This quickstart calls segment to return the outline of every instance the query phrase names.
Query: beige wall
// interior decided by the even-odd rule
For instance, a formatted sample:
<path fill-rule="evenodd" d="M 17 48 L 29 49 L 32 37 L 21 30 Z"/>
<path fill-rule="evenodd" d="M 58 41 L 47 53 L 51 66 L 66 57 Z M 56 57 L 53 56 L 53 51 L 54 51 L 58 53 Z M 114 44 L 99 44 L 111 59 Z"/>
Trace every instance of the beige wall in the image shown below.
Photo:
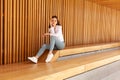
<path fill-rule="evenodd" d="M 67 46 L 82 44 L 95 43 L 111 42 L 116 41 L 120 41 L 120 36 L 119 38 L 120 30 L 120 21 L 120 11 L 119 11 L 112 9 L 84 0 L 4 0 L 4 24 L 1 20 L 3 19 L 1 17 L 3 13 L 1 10 L 0 15 L 0 24 L 1 22 L 0 28 L 1 32 L 0 33 L 0 64 L 7 64 L 17 62 L 25 61 L 27 58 L 27 56 L 31 56 L 35 55 L 43 43 L 49 43 L 49 38 L 42 39 L 41 34 L 48 31 L 49 20 L 52 15 L 56 15 L 58 16 L 63 27 L 63 31 L 65 39 L 66 45 Z M 1 53 L 3 49 L 4 53 Z M 3 32 L 2 28 L 3 29 L 5 30 Z"/>

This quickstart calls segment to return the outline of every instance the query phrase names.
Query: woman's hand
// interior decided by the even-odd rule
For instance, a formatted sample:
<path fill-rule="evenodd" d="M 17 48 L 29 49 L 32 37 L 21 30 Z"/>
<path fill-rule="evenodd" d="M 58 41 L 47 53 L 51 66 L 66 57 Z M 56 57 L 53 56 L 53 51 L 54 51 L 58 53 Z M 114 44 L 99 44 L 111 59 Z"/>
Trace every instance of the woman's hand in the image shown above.
<path fill-rule="evenodd" d="M 50 35 L 50 33 L 44 33 L 42 36 L 42 37 Z"/>
<path fill-rule="evenodd" d="M 46 33 L 43 35 L 47 36 L 51 34 L 50 33 Z"/>

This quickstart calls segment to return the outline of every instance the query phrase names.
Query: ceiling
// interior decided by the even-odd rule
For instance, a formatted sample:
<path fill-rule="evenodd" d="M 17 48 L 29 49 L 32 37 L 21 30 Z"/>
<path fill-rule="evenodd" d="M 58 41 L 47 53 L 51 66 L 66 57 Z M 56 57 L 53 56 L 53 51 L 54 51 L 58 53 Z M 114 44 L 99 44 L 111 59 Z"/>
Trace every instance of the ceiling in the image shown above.
<path fill-rule="evenodd" d="M 88 1 L 92 1 L 105 6 L 113 8 L 120 10 L 120 0 L 90 0 Z"/>

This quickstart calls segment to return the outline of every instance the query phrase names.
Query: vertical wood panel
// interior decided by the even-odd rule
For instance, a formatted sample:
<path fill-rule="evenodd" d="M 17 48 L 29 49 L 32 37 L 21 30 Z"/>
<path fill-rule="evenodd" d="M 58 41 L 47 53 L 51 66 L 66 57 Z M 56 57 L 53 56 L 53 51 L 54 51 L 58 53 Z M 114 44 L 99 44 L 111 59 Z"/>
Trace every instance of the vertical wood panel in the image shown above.
<path fill-rule="evenodd" d="M 86 43 L 90 43 L 90 32 L 89 32 L 91 29 L 91 17 L 92 13 L 90 12 L 92 12 L 91 7 L 92 7 L 92 3 L 91 3 L 88 1 L 85 2 L 84 11 L 84 38 L 82 39 L 84 39 L 83 43 L 86 44 Z M 89 13 L 89 14 L 88 15 L 88 13 Z"/>
<path fill-rule="evenodd" d="M 115 24 L 117 20 L 116 18 L 117 16 L 116 17 L 117 11 L 113 9 L 112 10 L 112 17 L 111 28 L 111 32 L 110 30 L 111 34 L 111 41 L 116 41 L 116 30 L 115 26 L 117 26 L 117 24 Z"/>
<path fill-rule="evenodd" d="M 73 35 L 74 33 L 73 37 L 74 45 L 82 44 L 83 42 L 83 33 L 84 23 L 83 25 L 84 19 L 84 0 L 75 0 L 74 3 L 74 11 L 75 9 L 74 14 L 73 27 Z M 78 11 L 78 9 L 79 9 L 79 10 Z"/>
<path fill-rule="evenodd" d="M 45 14 L 46 16 L 45 11 L 46 13 L 45 9 L 46 11 L 45 4 L 46 6 L 46 1 L 44 0 L 39 0 L 39 46 L 38 51 L 39 49 L 42 45 L 44 42 L 45 44 L 45 39 L 40 36 L 44 33 L 45 33 L 45 25 L 46 18 Z"/>
<path fill-rule="evenodd" d="M 115 26 L 116 30 L 116 41 L 120 41 L 120 36 L 119 38 L 120 30 L 119 32 L 120 28 L 120 21 L 119 23 L 120 19 L 120 11 L 117 11 L 117 12 L 116 16 L 117 14 L 116 21 L 116 28 Z"/>
<path fill-rule="evenodd" d="M 7 29 L 8 31 L 8 19 L 7 21 L 8 17 L 8 0 L 5 0 L 4 5 L 4 13 L 5 11 L 4 15 L 4 19 L 5 17 L 4 22 L 4 61 L 3 59 L 4 63 L 2 64 L 7 64 L 7 62 L 8 54 L 7 56 L 8 50 L 8 41 L 7 43 L 8 39 L 8 36 L 7 38 L 8 35 L 7 36 L 8 33 Z"/>
<path fill-rule="evenodd" d="M 6 55 L 7 59 L 7 64 L 11 63 L 10 62 L 10 56 L 9 58 L 10 54 L 10 41 L 9 43 L 10 39 L 10 34 L 9 36 L 10 32 L 10 9 L 8 9 L 10 6 L 10 0 L 8 0 L 8 5 L 7 3 L 8 7 L 7 5 L 8 12 L 7 16 L 8 14 L 7 22 L 7 26 L 8 24 L 7 29 L 7 41 L 8 45 L 7 43 L 8 46 L 7 51 L 8 49 L 7 57 Z M 6 47 L 7 47 L 7 46 L 6 45 Z"/>
<path fill-rule="evenodd" d="M 9 7 L 10 5 L 9 10 L 10 8 L 10 13 L 9 17 L 10 15 L 9 19 L 9 23 L 10 21 L 9 26 L 9 37 L 10 35 L 9 40 L 9 46 L 10 44 L 9 49 L 10 49 L 9 52 L 10 50 L 9 59 L 10 62 L 8 63 L 12 63 L 13 55 L 12 51 L 13 49 L 13 44 L 12 39 L 13 41 L 13 36 L 12 31 L 13 33 L 13 26 L 12 24 L 13 22 L 12 23 L 13 19 L 12 15 L 13 17 L 12 13 L 13 7 L 12 8 L 13 2 L 12 1 L 14 0 L 8 0 L 10 1 L 9 5 L 10 3 Z"/>
<path fill-rule="evenodd" d="M 13 63 L 17 62 L 16 61 L 17 47 L 16 43 L 17 45 L 17 26 L 16 28 L 17 24 L 17 20 L 16 22 L 17 18 L 17 10 L 16 12 L 17 8 L 16 9 L 17 5 L 17 1 L 15 0 L 13 0 L 13 53 L 12 51 L 13 55 Z"/>
<path fill-rule="evenodd" d="M 23 37 L 21 36 L 25 36 L 21 34 L 23 34 L 23 24 L 24 26 L 23 19 L 23 0 L 20 0 L 20 4 L 19 2 L 20 6 L 20 25 L 19 32 L 20 30 L 19 37 L 19 53 L 20 51 L 19 56 L 19 61 L 23 61 L 22 58 L 23 57 L 25 57 L 21 55 L 23 54 L 22 46 L 23 48 L 22 43 L 22 39 Z"/>
<path fill-rule="evenodd" d="M 35 21 L 34 26 L 37 26 L 35 27 L 34 27 L 35 31 L 34 29 L 34 35 L 36 34 L 36 36 L 34 36 L 34 40 L 33 42 L 34 48 L 34 49 L 33 53 L 37 53 L 36 50 L 37 47 L 36 47 L 38 43 L 37 38 L 38 38 L 37 34 L 38 35 L 37 27 L 38 27 L 37 24 L 38 24 L 37 20 L 38 22 L 37 17 L 37 11 L 38 13 L 37 5 L 37 1 L 39 0 L 36 0 L 34 4 L 36 4 L 34 6 L 34 10 L 35 14 L 34 12 Z M 34 42 L 35 40 L 37 42 Z M 35 45 L 34 46 L 34 44 L 35 44 Z"/>
<path fill-rule="evenodd" d="M 25 7 L 24 11 L 25 13 L 24 12 L 25 16 L 24 31 L 25 31 L 24 34 L 24 41 L 25 39 L 24 48 L 24 56 L 25 60 L 27 60 L 28 52 L 28 0 L 24 0 L 25 6 L 23 7 Z"/>
<path fill-rule="evenodd" d="M 31 53 L 31 41 L 32 29 L 31 30 L 32 24 L 32 0 L 29 0 L 28 3 L 28 28 L 29 26 L 28 31 L 28 55 L 31 56 L 32 56 Z"/>
<path fill-rule="evenodd" d="M 2 51 L 1 53 L 2 49 L 2 43 L 1 45 L 2 41 L 1 39 L 2 39 L 1 35 L 2 35 L 1 29 L 2 27 L 1 23 L 2 25 L 1 19 L 2 21 L 2 9 L 1 11 L 2 6 L 1 5 L 2 1 L 0 1 L 0 64 L 2 64 Z"/>
<path fill-rule="evenodd" d="M 25 39 L 24 38 L 25 34 L 24 30 L 25 32 L 25 0 L 20 0 L 23 2 L 21 3 L 22 5 L 21 4 L 22 8 L 21 11 L 22 9 L 21 14 L 21 18 L 22 16 L 21 20 L 22 24 L 21 25 L 21 49 L 22 53 L 21 51 L 22 55 L 21 53 L 22 59 L 22 61 L 26 60 L 24 59 L 25 57 L 24 53 L 25 54 L 24 52 L 25 48 L 24 43 L 25 45 Z"/>
<path fill-rule="evenodd" d="M 49 25 L 49 21 L 50 21 L 50 15 L 51 13 L 50 13 L 51 12 L 50 9 L 52 5 L 50 4 L 53 3 L 51 2 L 52 0 L 46 0 L 45 3 L 47 4 L 45 5 L 45 32 L 48 32 L 48 25 Z M 49 44 L 49 37 L 45 37 L 45 39 L 44 38 L 46 44 Z M 47 7 L 46 5 L 48 5 Z M 49 7 L 48 6 L 49 6 Z"/>
<path fill-rule="evenodd" d="M 16 49 L 17 53 L 16 54 L 16 58 L 15 58 L 17 63 L 18 61 L 19 63 L 19 56 L 20 52 L 19 45 L 19 40 L 20 40 L 19 36 L 20 32 L 19 34 L 20 30 L 19 32 L 20 26 L 20 3 L 19 5 L 20 1 L 21 0 L 17 0 L 17 8 L 16 13 L 17 11 L 17 17 L 16 22 L 17 20 L 16 24 L 17 22 L 17 27 L 15 28 L 17 28 L 16 32 L 17 30 L 16 41 Z"/>
<path fill-rule="evenodd" d="M 1 65 L 3 61 L 2 62 L 3 58 L 3 0 L 0 0 L 0 65 Z"/>
<path fill-rule="evenodd" d="M 37 12 L 36 7 L 37 3 L 36 5 L 36 1 L 37 0 L 33 1 L 33 24 L 32 28 L 33 26 L 32 31 L 33 29 L 32 33 L 33 31 L 32 38 L 32 51 L 33 49 L 32 53 L 35 54 L 36 53 L 35 49 L 36 51 L 35 47 L 37 44 L 36 45 L 37 42 L 36 37 L 37 39 L 37 34 L 36 27 L 37 29 L 36 23 L 37 25 L 36 14 Z M 36 35 L 36 36 L 35 37 L 35 35 Z"/>

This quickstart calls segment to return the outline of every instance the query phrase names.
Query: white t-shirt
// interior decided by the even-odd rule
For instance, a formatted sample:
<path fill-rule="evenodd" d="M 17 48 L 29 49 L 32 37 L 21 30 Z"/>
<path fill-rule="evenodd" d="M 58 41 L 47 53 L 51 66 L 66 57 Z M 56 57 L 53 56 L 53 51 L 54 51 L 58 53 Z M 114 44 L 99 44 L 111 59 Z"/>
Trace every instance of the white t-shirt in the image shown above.
<path fill-rule="evenodd" d="M 55 27 L 51 27 L 49 30 L 50 34 L 50 36 L 56 36 L 60 41 L 64 41 L 63 35 L 62 32 L 62 26 L 58 25 L 54 28 Z"/>

